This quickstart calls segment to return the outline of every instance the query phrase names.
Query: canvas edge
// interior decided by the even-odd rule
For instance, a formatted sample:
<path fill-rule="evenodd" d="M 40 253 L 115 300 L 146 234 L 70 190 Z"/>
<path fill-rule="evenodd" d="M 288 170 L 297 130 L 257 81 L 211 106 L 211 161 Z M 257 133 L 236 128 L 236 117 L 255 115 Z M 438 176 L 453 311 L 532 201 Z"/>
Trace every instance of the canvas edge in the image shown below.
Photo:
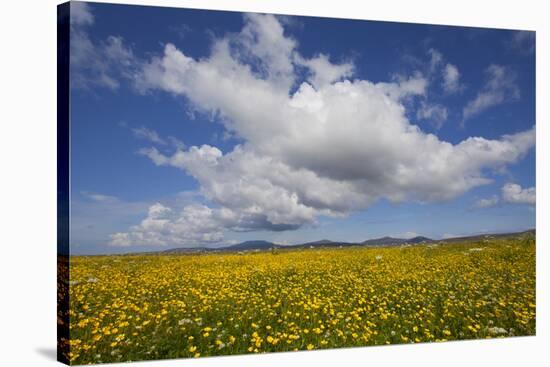
<path fill-rule="evenodd" d="M 70 364 L 69 354 L 70 348 L 69 283 L 70 277 L 69 265 L 70 253 L 69 241 L 70 199 L 70 1 L 57 5 L 57 361 L 66 364 Z"/>

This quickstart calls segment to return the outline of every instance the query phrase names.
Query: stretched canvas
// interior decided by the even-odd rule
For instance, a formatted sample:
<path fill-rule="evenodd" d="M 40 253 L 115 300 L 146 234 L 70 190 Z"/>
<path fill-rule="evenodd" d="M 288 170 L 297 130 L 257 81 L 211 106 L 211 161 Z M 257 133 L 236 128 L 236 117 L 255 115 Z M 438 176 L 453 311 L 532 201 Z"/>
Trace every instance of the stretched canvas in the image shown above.
<path fill-rule="evenodd" d="M 58 360 L 68 364 L 85 364 L 433 342 L 535 335 L 535 35 L 534 31 L 496 29 L 81 2 L 72 1 L 58 6 Z"/>

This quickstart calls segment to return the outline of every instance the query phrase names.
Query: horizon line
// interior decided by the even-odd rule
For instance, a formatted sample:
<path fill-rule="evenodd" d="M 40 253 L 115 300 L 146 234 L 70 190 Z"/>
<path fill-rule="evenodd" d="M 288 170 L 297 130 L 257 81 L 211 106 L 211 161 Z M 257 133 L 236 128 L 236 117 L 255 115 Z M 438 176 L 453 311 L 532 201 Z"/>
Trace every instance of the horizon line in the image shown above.
<path fill-rule="evenodd" d="M 406 241 L 417 238 L 422 237 L 432 241 L 444 241 L 486 235 L 484 236 L 499 235 L 511 235 L 534 231 L 536 232 L 536 227 L 532 227 L 524 230 L 508 231 L 488 231 L 472 232 L 469 234 L 463 234 L 450 237 L 432 238 L 419 234 L 415 236 L 406 238 L 395 237 L 388 235 L 371 238 L 361 241 L 344 241 L 324 239 L 291 244 L 285 244 L 264 240 L 255 239 L 242 241 L 232 244 L 223 244 L 218 247 L 210 247 L 207 245 L 192 246 L 188 247 L 175 245 L 172 247 L 168 245 L 162 246 L 155 250 L 150 250 L 107 253 L 96 253 L 92 254 L 88 253 L 76 254 L 73 255 L 70 250 L 68 255 L 58 252 L 57 256 L 107 256 L 160 253 L 172 250 L 184 249 L 211 250 L 219 250 L 228 249 L 234 246 L 249 242 L 267 242 L 280 247 L 290 248 L 327 241 L 334 244 L 342 243 L 343 244 L 360 245 L 368 241 L 389 238 L 397 240 Z M 406 244 L 407 242 L 402 243 Z"/>

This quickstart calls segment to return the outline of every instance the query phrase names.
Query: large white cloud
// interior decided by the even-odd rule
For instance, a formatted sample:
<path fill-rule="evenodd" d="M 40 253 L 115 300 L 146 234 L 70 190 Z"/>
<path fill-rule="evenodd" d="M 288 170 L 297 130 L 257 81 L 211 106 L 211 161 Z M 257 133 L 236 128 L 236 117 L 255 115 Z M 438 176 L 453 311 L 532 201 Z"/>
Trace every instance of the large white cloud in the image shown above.
<path fill-rule="evenodd" d="M 220 230 L 293 229 L 314 222 L 319 215 L 340 216 L 368 208 L 375 201 L 385 199 L 396 203 L 407 201 L 429 202 L 453 199 L 473 187 L 491 183 L 484 171 L 499 168 L 519 161 L 535 143 L 534 129 L 504 136 L 496 141 L 474 136 L 456 144 L 443 141 L 433 134 L 427 134 L 407 119 L 404 101 L 417 96 L 425 96 L 427 81 L 420 72 L 385 83 L 377 83 L 353 78 L 351 64 L 332 64 L 327 54 L 308 59 L 298 53 L 296 41 L 286 36 L 280 23 L 273 15 L 246 15 L 243 31 L 215 40 L 209 58 L 194 59 L 171 44 L 166 45 L 162 54 L 145 63 L 135 79 L 136 86 L 142 94 L 157 90 L 184 97 L 198 110 L 216 115 L 228 132 L 242 139 L 243 143 L 226 153 L 211 145 L 194 146 L 166 155 L 151 147 L 141 151 L 157 165 L 172 166 L 185 171 L 199 182 L 202 194 L 213 203 L 213 208 L 203 207 L 161 218 L 149 214 L 147 219 L 127 232 L 114 235 L 112 244 L 147 242 L 160 244 L 201 242 L 208 243 L 220 241 Z M 299 79 L 297 69 L 303 67 L 310 69 L 305 81 Z M 225 219 L 220 219 L 219 211 L 224 211 Z"/>

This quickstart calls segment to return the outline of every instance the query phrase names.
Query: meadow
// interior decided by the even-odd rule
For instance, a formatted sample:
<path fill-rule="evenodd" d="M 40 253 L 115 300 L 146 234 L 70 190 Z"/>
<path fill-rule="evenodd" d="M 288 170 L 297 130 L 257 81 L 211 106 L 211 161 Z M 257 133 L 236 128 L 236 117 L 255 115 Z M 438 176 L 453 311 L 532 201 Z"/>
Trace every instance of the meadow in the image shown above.
<path fill-rule="evenodd" d="M 535 335 L 535 244 L 533 239 L 510 238 L 506 239 L 489 239 L 473 243 L 419 245 L 407 247 L 359 247 L 268 251 L 241 253 L 214 253 L 187 255 L 143 255 L 71 257 L 70 306 L 70 339 L 62 341 L 71 347 L 66 352 L 71 364 L 79 364 L 301 350 L 516 336 Z"/>

